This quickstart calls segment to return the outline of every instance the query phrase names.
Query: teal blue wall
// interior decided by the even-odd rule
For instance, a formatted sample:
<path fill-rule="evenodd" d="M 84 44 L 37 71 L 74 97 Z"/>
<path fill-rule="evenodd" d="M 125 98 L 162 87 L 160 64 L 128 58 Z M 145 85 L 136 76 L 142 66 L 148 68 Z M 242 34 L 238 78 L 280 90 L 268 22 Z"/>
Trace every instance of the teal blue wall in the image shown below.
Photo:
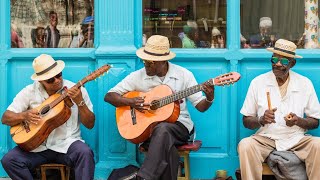
<path fill-rule="evenodd" d="M 115 109 L 111 105 L 104 103 L 103 98 L 106 92 L 118 82 L 131 72 L 143 66 L 135 54 L 135 50 L 142 45 L 142 0 L 95 0 L 95 49 L 10 49 L 10 0 L 0 0 L 0 7 L 0 113 L 2 114 L 15 96 L 25 85 L 32 83 L 30 77 L 33 71 L 31 65 L 33 58 L 42 53 L 47 53 L 58 59 L 63 59 L 66 63 L 65 78 L 75 81 L 79 80 L 90 72 L 105 64 L 114 65 L 108 74 L 95 81 L 90 82 L 86 85 L 93 103 L 97 121 L 93 130 L 88 130 L 82 127 L 82 136 L 94 151 L 96 163 L 95 179 L 106 179 L 113 168 L 123 167 L 128 164 L 138 164 L 142 156 L 136 151 L 136 146 L 122 139 L 117 130 L 115 119 Z M 227 49 L 172 49 L 177 55 L 173 62 L 189 69 L 194 73 L 199 83 L 218 75 L 230 71 L 239 71 L 242 75 L 241 80 L 233 86 L 225 88 L 220 87 L 216 88 L 214 105 L 206 112 L 201 113 L 190 107 L 191 114 L 197 129 L 197 139 L 203 140 L 203 147 L 197 152 L 191 153 L 191 177 L 197 179 L 205 179 L 214 178 L 216 169 L 227 169 L 230 175 L 234 175 L 235 170 L 239 165 L 237 151 L 237 143 L 243 138 L 254 132 L 244 128 L 241 121 L 242 117 L 239 112 L 246 94 L 250 81 L 256 76 L 271 69 L 269 61 L 271 53 L 264 50 L 240 49 L 240 0 L 229 0 L 227 7 Z M 320 96 L 320 70 L 320 50 L 298 50 L 298 54 L 303 55 L 304 59 L 298 61 L 294 70 L 310 78 L 313 82 L 317 92 Z M 0 158 L 9 150 L 14 147 L 7 126 L 0 125 Z M 8 176 L 0 166 L 0 177 Z M 313 134 L 320 135 L 320 130 L 314 130 Z"/>

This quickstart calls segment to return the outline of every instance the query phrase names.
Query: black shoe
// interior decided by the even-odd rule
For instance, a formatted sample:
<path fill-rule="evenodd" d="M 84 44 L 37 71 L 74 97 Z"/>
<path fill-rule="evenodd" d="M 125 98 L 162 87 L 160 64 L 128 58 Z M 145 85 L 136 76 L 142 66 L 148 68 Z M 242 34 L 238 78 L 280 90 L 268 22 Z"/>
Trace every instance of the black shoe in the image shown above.
<path fill-rule="evenodd" d="M 127 176 L 123 178 L 120 179 L 122 180 L 136 180 L 137 178 L 137 173 L 139 172 L 136 171 Z"/>
<path fill-rule="evenodd" d="M 145 179 L 137 175 L 138 172 L 136 172 L 132 173 L 132 174 L 128 176 L 123 179 L 120 180 L 145 180 Z"/>

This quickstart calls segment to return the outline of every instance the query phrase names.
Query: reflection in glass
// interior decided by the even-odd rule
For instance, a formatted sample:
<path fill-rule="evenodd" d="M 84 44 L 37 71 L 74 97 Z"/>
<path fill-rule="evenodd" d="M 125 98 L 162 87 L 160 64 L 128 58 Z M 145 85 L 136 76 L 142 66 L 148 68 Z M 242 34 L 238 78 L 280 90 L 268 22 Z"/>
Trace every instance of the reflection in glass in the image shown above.
<path fill-rule="evenodd" d="M 11 47 L 14 48 L 60 48 L 67 48 L 69 47 L 76 48 L 80 47 L 85 48 L 94 47 L 94 0 L 11 0 Z"/>
<path fill-rule="evenodd" d="M 225 48 L 226 30 L 226 0 L 143 0 L 143 42 L 144 44 L 146 39 L 152 35 L 159 34 L 169 38 L 171 48 Z"/>
<path fill-rule="evenodd" d="M 298 48 L 318 48 L 318 25 L 319 21 L 318 12 L 318 1 L 311 1 L 292 0 L 288 1 L 274 0 L 241 0 L 240 12 L 241 14 L 241 48 L 265 48 L 274 46 L 275 41 L 280 38 L 289 40 L 295 43 Z"/>

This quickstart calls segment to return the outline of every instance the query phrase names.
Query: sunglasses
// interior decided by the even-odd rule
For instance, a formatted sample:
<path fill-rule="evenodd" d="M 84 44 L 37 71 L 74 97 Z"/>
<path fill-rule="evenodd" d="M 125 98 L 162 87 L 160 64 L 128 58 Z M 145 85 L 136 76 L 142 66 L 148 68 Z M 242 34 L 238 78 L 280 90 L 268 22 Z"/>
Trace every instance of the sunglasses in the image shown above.
<path fill-rule="evenodd" d="M 272 63 L 275 64 L 276 64 L 280 61 L 281 64 L 285 66 L 288 66 L 290 62 L 290 60 L 286 58 L 272 57 L 271 60 Z"/>
<path fill-rule="evenodd" d="M 44 81 L 49 84 L 50 84 L 54 83 L 56 78 L 58 79 L 62 76 L 62 72 L 60 72 L 60 73 L 53 77 L 47 80 Z"/>

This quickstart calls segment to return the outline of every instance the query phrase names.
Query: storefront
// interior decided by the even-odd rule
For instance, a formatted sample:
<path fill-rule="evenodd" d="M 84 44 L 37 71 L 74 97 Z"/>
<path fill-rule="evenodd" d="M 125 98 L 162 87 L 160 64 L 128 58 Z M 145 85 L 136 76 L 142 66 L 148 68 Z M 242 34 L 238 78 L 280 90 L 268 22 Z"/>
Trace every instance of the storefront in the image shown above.
<path fill-rule="evenodd" d="M 154 34 L 159 34 L 167 36 L 177 57 L 171 61 L 192 71 L 199 83 L 229 71 L 237 71 L 242 75 L 241 80 L 230 87 L 216 87 L 214 104 L 206 113 L 200 113 L 190 105 L 189 109 L 196 126 L 196 139 L 202 140 L 203 144 L 201 150 L 190 154 L 191 168 L 191 176 L 195 179 L 209 179 L 214 177 L 217 169 L 225 169 L 232 177 L 239 165 L 237 145 L 241 139 L 255 132 L 244 128 L 240 112 L 248 87 L 253 78 L 271 69 L 270 61 L 271 53 L 263 48 L 273 46 L 276 39 L 285 38 L 294 41 L 300 49 L 296 52 L 302 55 L 304 59 L 298 60 L 294 70 L 308 77 L 313 83 L 319 96 L 320 54 L 318 40 L 318 2 L 299 0 L 229 0 L 121 0 L 1 0 L 0 5 L 0 78 L 2 84 L 0 90 L 0 113 L 2 114 L 15 96 L 23 87 L 32 82 L 30 78 L 33 72 L 32 60 L 41 53 L 51 54 L 55 59 L 63 59 L 66 63 L 64 78 L 77 82 L 94 70 L 106 64 L 113 65 L 106 75 L 85 85 L 93 103 L 96 116 L 96 125 L 91 131 L 82 126 L 82 137 L 94 151 L 96 164 L 95 179 L 106 179 L 112 169 L 122 167 L 128 164 L 140 164 L 144 156 L 137 151 L 136 146 L 123 139 L 118 132 L 115 117 L 115 108 L 103 101 L 105 93 L 131 72 L 143 67 L 143 63 L 135 55 L 136 49 L 142 47 L 147 38 Z M 9 127 L 1 124 L 0 158 L 16 145 L 10 138 Z M 50 36 L 46 27 L 58 19 L 56 26 L 60 33 L 54 34 L 52 27 Z M 8 176 L 1 166 L 0 177 Z M 319 130 L 314 130 L 311 134 L 320 135 Z"/>

